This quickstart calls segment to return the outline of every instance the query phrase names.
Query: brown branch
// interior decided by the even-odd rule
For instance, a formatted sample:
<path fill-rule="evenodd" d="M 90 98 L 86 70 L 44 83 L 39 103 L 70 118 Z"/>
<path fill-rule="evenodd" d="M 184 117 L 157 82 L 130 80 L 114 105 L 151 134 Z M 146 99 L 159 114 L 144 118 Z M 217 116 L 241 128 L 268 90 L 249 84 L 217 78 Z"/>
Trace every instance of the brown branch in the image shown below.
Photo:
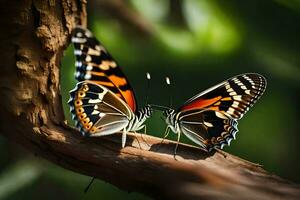
<path fill-rule="evenodd" d="M 100 10 L 109 15 L 109 17 L 117 19 L 121 24 L 124 28 L 128 26 L 127 30 L 134 30 L 134 33 L 138 33 L 140 37 L 141 36 L 153 36 L 155 31 L 154 26 L 143 16 L 139 13 L 133 9 L 129 7 L 128 2 L 123 0 L 97 0 L 93 2 L 94 6 L 90 6 L 90 10 L 96 11 Z M 96 12 L 94 13 L 98 13 L 100 12 Z"/>
<path fill-rule="evenodd" d="M 0 31 L 2 44 L 0 48 L 1 61 L 0 72 L 0 94 L 1 98 L 0 111 L 0 133 L 10 139 L 24 146 L 35 154 L 47 159 L 65 168 L 104 180 L 128 191 L 139 191 L 156 198 L 185 199 L 298 199 L 300 195 L 300 187 L 267 172 L 257 165 L 220 151 L 208 154 L 194 147 L 180 144 L 177 160 L 173 159 L 174 142 L 166 141 L 160 146 L 160 138 L 130 134 L 126 147 L 121 149 L 121 139 L 120 134 L 98 138 L 83 138 L 78 131 L 65 125 L 59 88 L 59 71 L 60 61 L 64 49 L 68 43 L 71 30 L 77 23 L 85 24 L 85 4 L 77 0 L 63 0 L 59 3 L 52 1 L 34 0 L 14 1 L 6 0 L 1 6 L 1 23 L 6 31 Z M 137 140 L 142 144 L 140 148 Z"/>

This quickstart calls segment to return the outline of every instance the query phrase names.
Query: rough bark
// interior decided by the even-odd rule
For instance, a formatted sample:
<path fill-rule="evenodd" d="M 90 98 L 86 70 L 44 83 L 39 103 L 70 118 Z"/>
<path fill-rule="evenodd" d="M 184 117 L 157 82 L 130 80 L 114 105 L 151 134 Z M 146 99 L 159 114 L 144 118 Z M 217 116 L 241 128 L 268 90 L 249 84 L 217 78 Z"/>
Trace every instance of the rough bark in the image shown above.
<path fill-rule="evenodd" d="M 33 0 L 13 1 L 7 0 L 1 2 L 1 22 L 2 30 L 0 34 L 1 41 L 0 50 L 1 59 L 0 66 L 0 94 L 1 98 L 0 111 L 0 133 L 10 139 L 22 145 L 40 157 L 45 158 L 65 168 L 83 174 L 93 176 L 111 183 L 125 190 L 142 192 L 155 198 L 200 199 L 298 199 L 300 195 L 300 187 L 267 172 L 257 165 L 220 151 L 208 154 L 194 147 L 180 144 L 177 160 L 173 159 L 174 142 L 166 141 L 160 145 L 161 139 L 153 137 L 130 134 L 125 148 L 121 149 L 121 139 L 120 134 L 98 138 L 83 138 L 78 131 L 64 124 L 64 118 L 61 101 L 59 81 L 60 60 L 69 41 L 71 31 L 75 24 L 86 25 L 86 2 L 78 0 L 47 1 L 39 0 Z"/>

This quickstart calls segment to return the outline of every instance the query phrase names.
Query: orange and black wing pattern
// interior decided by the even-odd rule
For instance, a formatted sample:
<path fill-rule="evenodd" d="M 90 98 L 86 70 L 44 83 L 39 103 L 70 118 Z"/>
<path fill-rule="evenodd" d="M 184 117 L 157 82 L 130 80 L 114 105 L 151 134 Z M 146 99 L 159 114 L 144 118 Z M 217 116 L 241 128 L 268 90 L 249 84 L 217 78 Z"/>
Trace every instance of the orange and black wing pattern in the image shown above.
<path fill-rule="evenodd" d="M 72 114 L 72 118 L 75 122 L 75 125 L 80 131 L 84 136 L 96 136 L 107 135 L 112 134 L 123 129 L 127 126 L 132 115 L 130 108 L 113 93 L 105 87 L 88 81 L 84 81 L 77 83 L 75 88 L 69 93 L 71 97 L 68 103 L 70 106 L 70 110 Z"/>
<path fill-rule="evenodd" d="M 108 52 L 96 38 L 92 34 L 89 30 L 81 27 L 76 27 L 73 32 L 72 41 L 74 45 L 74 53 L 76 57 L 76 61 L 75 64 L 76 68 L 75 77 L 78 81 L 83 81 L 87 80 L 100 85 L 104 86 L 115 94 L 128 104 L 134 113 L 136 110 L 136 99 L 132 88 L 128 80 L 122 71 L 120 67 Z"/>
<path fill-rule="evenodd" d="M 234 139 L 238 129 L 237 127 L 238 121 L 261 96 L 264 92 L 266 88 L 266 79 L 261 75 L 254 73 L 249 73 L 236 76 L 202 92 L 188 100 L 179 110 L 177 118 L 182 133 L 197 144 L 203 147 L 209 151 L 215 147 L 223 148 L 224 145 L 229 145 L 232 139 Z"/>
<path fill-rule="evenodd" d="M 264 92 L 266 88 L 266 79 L 262 75 L 254 73 L 246 73 L 231 78 L 204 91 L 186 101 L 183 106 L 179 107 L 179 112 L 190 110 L 199 109 L 204 109 L 217 111 L 233 119 L 240 119 L 249 109 L 261 96 Z"/>

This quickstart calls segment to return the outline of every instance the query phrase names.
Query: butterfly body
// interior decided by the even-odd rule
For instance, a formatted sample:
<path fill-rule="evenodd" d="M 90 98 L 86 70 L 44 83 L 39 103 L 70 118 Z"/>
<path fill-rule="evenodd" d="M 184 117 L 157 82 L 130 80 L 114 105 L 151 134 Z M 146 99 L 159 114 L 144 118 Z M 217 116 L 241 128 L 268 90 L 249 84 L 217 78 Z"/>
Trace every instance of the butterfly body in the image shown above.
<path fill-rule="evenodd" d="M 266 87 L 266 81 L 264 77 L 258 74 L 252 73 L 242 74 L 231 78 L 196 95 L 188 100 L 177 110 L 171 109 L 164 111 L 165 119 L 167 125 L 167 129 L 171 129 L 174 133 L 178 134 L 178 141 L 181 134 L 183 134 L 192 141 L 206 150 L 209 151 L 216 147 L 222 148 L 226 145 L 230 145 L 230 142 L 234 139 L 238 129 L 237 127 L 238 121 L 259 98 L 263 93 Z"/>
<path fill-rule="evenodd" d="M 74 53 L 76 57 L 76 68 L 75 77 L 79 82 L 76 86 L 70 93 L 71 97 L 69 101 L 70 109 L 72 116 L 76 126 L 84 136 L 101 136 L 113 134 L 119 131 L 123 131 L 122 140 L 122 147 L 125 147 L 126 137 L 126 133 L 130 131 L 137 131 L 143 129 L 145 120 L 151 116 L 152 112 L 152 107 L 148 105 L 141 109 L 137 110 L 136 99 L 133 90 L 128 80 L 122 71 L 120 67 L 98 40 L 94 37 L 90 31 L 81 27 L 75 27 L 72 39 L 75 48 Z"/>
<path fill-rule="evenodd" d="M 138 131 L 144 128 L 145 127 L 144 123 L 150 116 L 151 118 L 152 113 L 152 109 L 150 105 L 146 105 L 146 106 L 137 111 L 133 116 L 133 117 L 128 125 L 128 130 L 133 131 Z"/>

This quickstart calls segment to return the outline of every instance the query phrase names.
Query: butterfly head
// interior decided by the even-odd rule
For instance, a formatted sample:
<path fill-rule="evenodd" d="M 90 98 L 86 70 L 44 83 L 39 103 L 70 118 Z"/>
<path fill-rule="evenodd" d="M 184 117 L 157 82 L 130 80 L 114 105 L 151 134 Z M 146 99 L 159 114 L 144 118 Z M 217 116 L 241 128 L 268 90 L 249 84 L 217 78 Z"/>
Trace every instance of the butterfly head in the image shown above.
<path fill-rule="evenodd" d="M 152 104 L 150 104 L 151 108 L 155 109 L 153 110 L 158 110 L 163 112 L 163 115 L 167 123 L 170 124 L 171 122 L 172 121 L 173 121 L 175 114 L 176 114 L 174 109 L 171 109 L 170 107 L 158 105 Z"/>
<path fill-rule="evenodd" d="M 163 114 L 166 118 L 171 116 L 174 115 L 175 111 L 174 109 L 168 109 L 164 111 L 163 110 Z"/>
<path fill-rule="evenodd" d="M 163 114 L 165 118 L 166 123 L 169 125 L 175 126 L 175 117 L 176 113 L 174 109 L 168 109 L 164 111 Z"/>

